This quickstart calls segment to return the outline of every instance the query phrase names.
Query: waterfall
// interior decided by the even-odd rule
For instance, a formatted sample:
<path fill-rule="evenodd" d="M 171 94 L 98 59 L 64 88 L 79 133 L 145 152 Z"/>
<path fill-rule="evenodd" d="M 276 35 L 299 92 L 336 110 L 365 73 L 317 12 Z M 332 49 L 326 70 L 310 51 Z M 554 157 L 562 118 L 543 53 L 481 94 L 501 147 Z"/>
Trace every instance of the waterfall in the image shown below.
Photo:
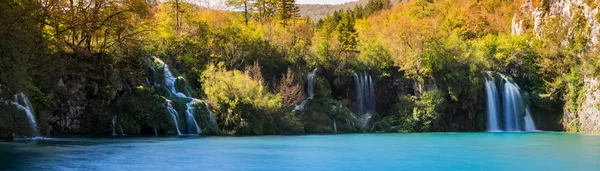
<path fill-rule="evenodd" d="M 121 131 L 121 135 L 125 136 L 124 131 L 122 127 L 122 125 L 119 125 Z"/>
<path fill-rule="evenodd" d="M 358 73 L 354 73 L 355 86 L 356 90 L 356 99 L 357 113 L 359 117 L 363 116 L 364 114 L 368 114 L 370 115 L 375 112 L 375 95 L 374 86 L 372 78 L 368 73 L 364 72 L 360 72 Z"/>
<path fill-rule="evenodd" d="M 525 109 L 525 127 L 525 131 L 531 132 L 540 131 L 536 129 L 535 124 L 531 116 L 531 113 L 529 108 L 528 105 Z"/>
<path fill-rule="evenodd" d="M 362 127 L 366 127 L 372 116 L 375 111 L 376 113 L 375 106 L 375 97 L 374 92 L 375 94 L 374 86 L 372 78 L 368 73 L 364 72 L 360 72 L 358 73 L 354 73 L 355 86 L 356 90 L 356 98 L 357 114 L 360 120 Z"/>
<path fill-rule="evenodd" d="M 21 93 L 14 95 L 14 101 L 10 103 L 12 104 L 17 108 L 24 111 L 26 114 L 28 118 L 30 123 L 33 130 L 33 133 L 35 137 L 40 137 L 39 130 L 35 117 L 34 113 L 33 112 L 33 108 L 28 98 L 25 94 Z M 19 102 L 21 102 L 25 105 L 23 105 Z"/>
<path fill-rule="evenodd" d="M 494 79 L 488 71 L 486 74 L 485 82 L 486 96 L 486 100 L 488 123 L 488 131 L 493 132 L 500 131 L 498 120 L 499 110 L 495 107 L 499 106 L 498 96 L 498 92 L 495 84 Z"/>
<path fill-rule="evenodd" d="M 521 126 L 522 121 L 522 117 L 520 117 L 521 112 L 520 104 L 522 103 L 521 96 L 519 92 L 519 89 L 516 84 L 512 83 L 504 76 L 501 76 L 504 80 L 503 101 L 503 113 L 505 124 L 505 131 L 514 131 L 525 130 Z"/>
<path fill-rule="evenodd" d="M 193 133 L 191 132 L 196 131 L 195 134 L 199 134 L 202 132 L 200 127 L 195 119 L 193 115 L 194 115 L 195 111 L 195 106 L 194 108 L 193 103 L 195 100 L 194 98 L 193 100 L 186 104 L 187 110 L 186 109 L 187 119 L 187 132 L 189 133 Z M 195 125 L 195 130 L 193 130 L 194 128 Z"/>
<path fill-rule="evenodd" d="M 163 66 L 164 78 L 164 83 L 166 87 L 167 87 L 171 94 L 171 95 L 175 95 L 177 97 L 182 98 L 186 98 L 188 97 L 184 94 L 176 90 L 175 83 L 177 79 L 178 78 L 174 77 L 170 71 L 169 67 L 163 61 L 158 58 L 155 58 L 156 61 L 162 66 Z"/>
<path fill-rule="evenodd" d="M 316 74 L 317 70 L 317 68 L 315 68 L 312 72 L 307 75 L 307 79 L 308 83 L 307 87 L 308 91 L 308 99 L 313 99 L 314 95 L 314 78 Z"/>
<path fill-rule="evenodd" d="M 193 97 L 189 97 L 182 92 L 178 92 L 176 86 L 175 86 L 177 79 L 171 72 L 168 66 L 160 59 L 155 57 L 155 62 L 163 67 L 164 75 L 164 79 L 165 81 L 164 86 L 168 89 L 170 94 L 173 95 L 177 98 L 190 100 L 186 105 L 185 115 L 182 117 L 179 114 L 173 107 L 167 99 L 168 108 L 167 106 L 169 112 L 173 118 L 178 134 L 178 135 L 182 135 L 182 132 L 186 134 L 198 134 L 202 133 L 201 128 L 194 116 L 195 110 L 194 102 L 199 100 Z M 211 122 L 217 123 L 214 119 L 213 113 L 207 108 L 209 110 Z M 182 118 L 186 120 L 182 122 L 182 129 L 180 129 L 179 124 L 179 120 Z M 158 85 L 155 81 L 154 85 Z"/>
<path fill-rule="evenodd" d="M 112 133 L 113 136 L 116 135 L 116 127 L 117 115 L 116 115 L 112 118 L 113 130 L 113 135 Z"/>
<path fill-rule="evenodd" d="M 292 111 L 293 112 L 297 111 L 301 111 L 304 110 L 308 102 L 308 100 L 306 99 L 304 100 L 299 104 L 296 105 Z"/>
<path fill-rule="evenodd" d="M 488 121 L 487 130 L 491 132 L 498 131 L 537 131 L 530 113 L 529 107 L 525 106 L 520 93 L 520 89 L 517 84 L 510 81 L 506 76 L 499 74 L 501 76 L 503 85 L 501 90 L 499 91 L 492 75 L 488 72 L 486 76 L 485 87 L 486 91 L 487 121 Z"/>
<path fill-rule="evenodd" d="M 316 75 L 317 69 L 316 67 L 312 72 L 307 75 L 307 89 L 308 97 L 301 102 L 301 103 L 296 105 L 292 112 L 305 110 L 306 106 L 308 102 L 308 99 L 313 99 L 314 97 L 314 79 Z"/>
<path fill-rule="evenodd" d="M 334 118 L 333 124 L 334 132 L 337 133 L 337 126 L 336 121 Z"/>
<path fill-rule="evenodd" d="M 174 121 L 178 135 L 182 135 L 180 129 L 179 131 L 179 126 L 177 116 L 179 115 L 177 111 L 173 108 L 170 102 L 170 101 L 167 100 L 167 107 L 168 111 L 171 115 Z"/>
<path fill-rule="evenodd" d="M 334 133 L 337 133 L 337 126 L 336 121 L 334 118 L 333 123 Z M 335 111 L 337 108 L 337 106 L 335 105 L 331 105 L 332 107 L 331 111 Z"/>
<path fill-rule="evenodd" d="M 217 123 L 214 117 L 214 115 L 212 111 L 211 111 L 209 106 L 208 103 L 205 102 L 204 105 L 205 103 L 206 108 L 209 113 L 209 118 L 211 122 L 211 124 L 216 125 L 217 125 Z"/>

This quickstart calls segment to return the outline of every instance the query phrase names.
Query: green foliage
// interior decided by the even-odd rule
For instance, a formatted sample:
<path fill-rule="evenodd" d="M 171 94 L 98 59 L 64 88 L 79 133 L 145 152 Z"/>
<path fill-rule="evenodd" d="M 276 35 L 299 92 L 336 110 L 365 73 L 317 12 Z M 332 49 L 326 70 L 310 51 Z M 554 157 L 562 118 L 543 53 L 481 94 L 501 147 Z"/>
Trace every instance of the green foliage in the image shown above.
<path fill-rule="evenodd" d="M 341 20 L 337 26 L 336 30 L 338 35 L 338 40 L 341 44 L 343 51 L 349 52 L 353 52 L 356 51 L 356 47 L 358 42 L 356 29 L 354 27 L 354 20 L 351 15 L 351 13 L 346 13 L 346 15 L 343 15 Z"/>
<path fill-rule="evenodd" d="M 221 130 L 230 132 L 232 134 L 252 134 L 256 135 L 267 134 L 273 134 L 273 130 L 269 130 L 264 127 L 270 126 L 272 117 L 278 112 L 281 107 L 281 99 L 278 95 L 269 93 L 264 85 L 262 80 L 254 80 L 249 74 L 236 70 L 229 70 L 225 69 L 222 63 L 216 66 L 211 64 L 206 70 L 202 72 L 202 86 L 207 97 L 208 103 L 215 107 L 214 109 L 216 113 L 217 119 L 220 123 Z"/>
<path fill-rule="evenodd" d="M 32 0 L 9 0 L 0 3 L 0 39 L 4 40 L 0 42 L 0 91 L 11 91 L 14 93 L 27 91 L 27 87 L 30 87 L 32 81 L 31 76 L 39 71 L 33 67 L 36 62 L 36 56 L 44 53 L 45 48 L 44 44 L 38 41 L 42 36 L 40 32 L 40 25 L 38 24 L 36 16 L 41 12 L 39 4 Z"/>
<path fill-rule="evenodd" d="M 419 98 L 412 96 L 402 96 L 396 105 L 394 105 L 391 110 L 392 115 L 386 116 L 379 121 L 375 123 L 371 129 L 371 131 L 398 132 L 413 132 L 417 131 L 420 132 L 435 131 L 440 129 L 439 121 L 443 117 L 445 106 L 445 99 L 439 90 L 425 91 Z"/>
<path fill-rule="evenodd" d="M 359 44 L 358 50 L 361 52 L 358 57 L 358 61 L 360 62 L 368 68 L 377 70 L 384 71 L 389 68 L 393 67 L 393 62 L 391 58 L 390 52 L 387 50 L 385 46 L 378 41 L 374 39 L 368 39 L 366 40 L 362 40 Z"/>
<path fill-rule="evenodd" d="M 371 129 L 371 131 L 396 132 L 415 132 L 417 128 L 416 127 L 415 122 L 413 118 L 413 111 L 415 107 L 415 101 L 417 101 L 416 97 L 412 96 L 401 96 L 396 104 L 393 105 L 390 110 L 391 115 L 385 116 L 379 121 L 375 123 Z"/>
<path fill-rule="evenodd" d="M 320 76 L 316 76 L 314 81 L 315 91 L 315 98 L 331 98 L 332 94 L 332 92 L 330 84 L 328 80 L 324 77 Z"/>
<path fill-rule="evenodd" d="M 413 110 L 413 120 L 415 123 L 415 130 L 422 131 L 430 131 L 434 130 L 438 120 L 443 112 L 444 106 L 444 99 L 440 91 L 435 90 L 429 91 L 423 93 L 418 101 L 415 102 L 415 107 Z"/>

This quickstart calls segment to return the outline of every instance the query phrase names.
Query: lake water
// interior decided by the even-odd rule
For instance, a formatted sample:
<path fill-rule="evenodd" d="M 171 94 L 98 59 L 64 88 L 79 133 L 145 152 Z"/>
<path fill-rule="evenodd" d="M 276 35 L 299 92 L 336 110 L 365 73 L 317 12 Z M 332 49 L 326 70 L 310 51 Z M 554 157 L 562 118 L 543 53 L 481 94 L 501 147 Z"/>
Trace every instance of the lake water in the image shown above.
<path fill-rule="evenodd" d="M 529 170 L 600 170 L 600 135 L 594 134 L 550 133 L 416 133 L 414 134 L 356 134 L 334 135 L 280 136 L 235 137 L 115 137 L 93 138 L 51 138 L 42 140 L 20 141 L 9 143 L 0 143 L 0 170 L 135 170 L 139 171 L 154 170 Z"/>

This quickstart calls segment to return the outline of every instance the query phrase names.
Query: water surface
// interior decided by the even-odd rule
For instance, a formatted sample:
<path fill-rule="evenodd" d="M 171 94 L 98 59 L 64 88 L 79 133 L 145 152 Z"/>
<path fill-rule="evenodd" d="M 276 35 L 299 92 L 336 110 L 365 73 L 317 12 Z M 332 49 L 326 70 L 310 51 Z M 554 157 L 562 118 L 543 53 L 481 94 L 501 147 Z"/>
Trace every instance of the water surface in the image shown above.
<path fill-rule="evenodd" d="M 600 170 L 600 135 L 590 134 L 546 133 L 416 133 L 414 134 L 357 134 L 335 135 L 279 136 L 236 137 L 136 137 L 76 138 L 53 138 L 41 140 L 0 143 L 0 170 L 171 170 Z"/>

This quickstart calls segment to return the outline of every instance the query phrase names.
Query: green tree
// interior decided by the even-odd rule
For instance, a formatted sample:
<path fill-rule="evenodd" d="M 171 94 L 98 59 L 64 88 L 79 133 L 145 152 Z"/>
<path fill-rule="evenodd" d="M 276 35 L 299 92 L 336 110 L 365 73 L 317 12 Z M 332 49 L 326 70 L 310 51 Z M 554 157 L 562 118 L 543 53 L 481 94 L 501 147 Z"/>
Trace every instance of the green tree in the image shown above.
<path fill-rule="evenodd" d="M 358 35 L 357 31 L 355 28 L 355 22 L 353 18 L 350 13 L 345 13 L 342 18 L 336 29 L 338 35 L 338 39 L 341 44 L 343 52 L 344 51 L 348 56 L 348 53 L 356 52 L 357 50 L 358 38 L 357 40 Z"/>

